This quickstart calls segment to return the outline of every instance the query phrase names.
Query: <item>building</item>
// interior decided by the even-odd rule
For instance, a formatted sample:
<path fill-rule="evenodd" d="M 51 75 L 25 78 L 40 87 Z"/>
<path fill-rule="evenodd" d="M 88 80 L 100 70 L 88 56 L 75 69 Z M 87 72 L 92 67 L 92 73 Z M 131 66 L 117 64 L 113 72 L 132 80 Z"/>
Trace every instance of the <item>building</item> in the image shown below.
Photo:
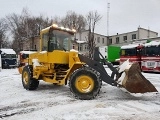
<path fill-rule="evenodd" d="M 98 34 L 96 33 L 94 33 L 94 40 L 96 41 L 94 41 L 97 47 L 102 46 L 106 46 L 107 44 L 107 36 Z M 81 33 L 77 33 L 75 36 L 78 42 L 79 41 L 86 41 L 87 43 L 88 39 L 88 35 L 89 31 L 87 30 L 83 31 Z"/>
<path fill-rule="evenodd" d="M 94 40 L 96 47 L 103 46 L 107 46 L 113 44 L 111 45 L 116 45 L 120 46 L 132 43 L 134 42 L 145 41 L 149 39 L 152 40 L 152 39 L 155 40 L 160 39 L 158 36 L 158 33 L 150 30 L 139 27 L 138 28 L 136 31 L 133 31 L 125 33 L 118 34 L 110 36 L 101 35 L 96 33 L 94 33 Z M 88 35 L 89 31 L 87 30 L 83 31 L 79 33 L 76 33 L 74 37 L 73 37 L 71 41 L 72 41 L 70 47 L 71 45 L 71 49 L 74 49 L 79 51 L 80 53 L 85 54 L 88 52 L 88 42 L 87 44 L 88 39 Z M 28 50 L 35 49 L 39 50 L 39 36 L 29 38 L 26 42 L 25 40 L 24 43 L 23 50 Z"/>
<path fill-rule="evenodd" d="M 125 33 L 118 34 L 118 32 L 116 35 L 108 36 L 102 35 L 95 33 L 94 35 L 95 43 L 96 47 L 103 46 L 107 46 L 113 44 L 111 45 L 115 44 L 114 45 L 122 46 L 122 45 L 131 43 L 142 40 L 143 39 L 149 39 L 156 38 L 158 37 L 158 33 L 157 32 L 146 29 L 139 27 L 138 28 L 136 31 L 133 31 Z M 77 41 L 87 41 L 88 37 L 88 35 L 89 31 L 87 30 L 83 31 L 81 33 L 77 33 L 76 36 Z M 86 42 L 81 42 L 83 43 L 79 43 L 79 46 L 82 48 L 77 50 L 80 52 L 84 52 L 83 53 L 86 51 L 87 52 L 88 50 L 86 46 L 87 46 Z"/>
<path fill-rule="evenodd" d="M 78 45 L 78 49 L 77 50 L 82 54 L 88 55 L 89 51 L 88 46 L 88 38 L 89 30 L 85 30 L 85 31 L 80 32 L 82 33 L 76 33 L 75 38 L 76 36 L 76 42 Z M 94 42 L 96 46 L 97 47 L 102 46 L 106 46 L 107 44 L 107 36 L 102 35 L 95 33 L 94 34 Z"/>
<path fill-rule="evenodd" d="M 126 43 L 129 42 L 138 40 L 143 39 L 153 38 L 158 37 L 158 33 L 150 30 L 139 27 L 137 27 L 139 28 L 135 31 L 119 34 L 118 33 L 115 35 L 109 36 L 108 42 L 107 45 L 114 44 L 120 44 L 126 42 Z"/>

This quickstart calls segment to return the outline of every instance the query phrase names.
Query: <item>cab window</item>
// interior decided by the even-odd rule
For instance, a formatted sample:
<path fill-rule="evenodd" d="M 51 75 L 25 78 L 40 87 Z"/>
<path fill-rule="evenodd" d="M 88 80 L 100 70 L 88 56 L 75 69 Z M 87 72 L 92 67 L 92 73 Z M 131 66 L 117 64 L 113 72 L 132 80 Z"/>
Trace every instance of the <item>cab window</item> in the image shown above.
<path fill-rule="evenodd" d="M 47 46 L 48 42 L 49 38 L 48 39 L 48 34 L 43 34 L 42 37 L 42 51 L 47 51 L 48 47 L 47 48 L 48 44 Z"/>

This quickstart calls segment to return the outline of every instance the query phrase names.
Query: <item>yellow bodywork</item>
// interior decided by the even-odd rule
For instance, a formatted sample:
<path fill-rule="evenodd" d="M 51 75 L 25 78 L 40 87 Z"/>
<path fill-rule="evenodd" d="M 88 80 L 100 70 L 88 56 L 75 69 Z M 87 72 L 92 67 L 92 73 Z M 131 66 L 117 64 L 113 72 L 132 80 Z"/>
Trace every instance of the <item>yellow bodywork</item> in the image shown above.
<path fill-rule="evenodd" d="M 40 31 L 40 50 L 37 52 L 30 54 L 29 53 L 29 58 L 25 59 L 27 64 L 33 67 L 32 74 L 32 78 L 36 79 L 37 80 L 43 80 L 50 83 L 54 83 L 58 85 L 64 85 L 69 78 L 72 73 L 72 72 L 81 67 L 85 64 L 79 60 L 78 53 L 78 51 L 74 51 L 56 50 L 56 49 L 52 51 L 44 51 L 43 48 L 44 43 L 45 45 L 49 44 L 47 43 L 48 41 L 47 40 L 45 44 L 44 42 L 43 35 L 48 35 L 48 39 L 49 37 L 49 32 L 52 30 L 62 31 L 62 34 L 68 33 L 71 36 L 73 36 L 75 32 L 76 31 L 66 28 L 62 28 L 55 25 L 53 25 L 44 29 Z M 19 72 L 22 73 L 22 70 L 24 66 L 23 66 L 19 68 Z M 62 66 L 64 67 L 61 67 Z"/>
<path fill-rule="evenodd" d="M 37 80 L 41 79 L 47 82 L 54 83 L 55 83 L 59 85 L 64 85 L 72 72 L 76 69 L 81 68 L 84 63 L 80 61 L 78 56 L 78 52 L 74 51 L 69 51 L 71 52 L 65 51 L 55 50 L 52 52 L 46 52 L 46 51 L 34 53 L 29 55 L 28 62 L 29 60 L 29 65 L 32 65 L 33 67 L 33 78 L 37 79 Z M 58 65 L 66 65 L 68 68 L 62 71 L 60 69 L 56 70 L 55 69 L 55 64 Z M 58 73 L 62 73 L 62 76 L 61 74 L 59 75 L 61 79 L 57 79 L 57 77 Z M 35 64 L 34 60 L 38 60 L 37 61 Z"/>

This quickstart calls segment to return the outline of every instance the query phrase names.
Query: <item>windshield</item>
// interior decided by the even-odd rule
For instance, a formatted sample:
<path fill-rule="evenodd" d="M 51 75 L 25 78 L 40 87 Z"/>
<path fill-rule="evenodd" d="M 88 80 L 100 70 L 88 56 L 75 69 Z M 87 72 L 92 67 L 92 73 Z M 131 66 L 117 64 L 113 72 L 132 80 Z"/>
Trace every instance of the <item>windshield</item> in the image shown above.
<path fill-rule="evenodd" d="M 49 52 L 52 52 L 54 50 L 70 50 L 70 48 L 71 44 L 70 46 L 71 39 L 73 36 L 67 32 L 62 31 L 58 30 L 54 30 L 50 32 L 48 36 L 48 34 L 43 35 L 43 39 L 42 48 L 43 51 L 48 49 Z"/>
<path fill-rule="evenodd" d="M 3 55 L 0 57 L 5 58 L 11 59 L 12 58 L 16 58 L 16 54 L 1 54 Z"/>
<path fill-rule="evenodd" d="M 121 49 L 121 56 L 133 56 L 137 55 L 136 50 L 136 48 L 131 48 L 133 49 Z"/>
<path fill-rule="evenodd" d="M 160 55 L 160 46 L 152 46 L 148 47 L 145 47 L 143 50 L 143 55 L 146 56 L 156 56 Z"/>

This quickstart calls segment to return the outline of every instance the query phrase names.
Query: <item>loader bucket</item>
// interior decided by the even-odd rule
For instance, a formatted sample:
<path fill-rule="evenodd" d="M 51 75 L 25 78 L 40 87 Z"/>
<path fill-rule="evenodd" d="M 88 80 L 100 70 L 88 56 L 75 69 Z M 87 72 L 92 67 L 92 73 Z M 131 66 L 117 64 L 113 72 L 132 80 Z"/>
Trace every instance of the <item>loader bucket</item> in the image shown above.
<path fill-rule="evenodd" d="M 138 63 L 133 63 L 129 69 L 125 69 L 124 72 L 125 72 L 125 76 L 122 82 L 122 87 L 123 87 L 128 91 L 131 93 L 139 93 L 154 92 L 158 92 L 157 90 L 152 83 L 145 78 L 141 73 L 141 71 Z"/>

